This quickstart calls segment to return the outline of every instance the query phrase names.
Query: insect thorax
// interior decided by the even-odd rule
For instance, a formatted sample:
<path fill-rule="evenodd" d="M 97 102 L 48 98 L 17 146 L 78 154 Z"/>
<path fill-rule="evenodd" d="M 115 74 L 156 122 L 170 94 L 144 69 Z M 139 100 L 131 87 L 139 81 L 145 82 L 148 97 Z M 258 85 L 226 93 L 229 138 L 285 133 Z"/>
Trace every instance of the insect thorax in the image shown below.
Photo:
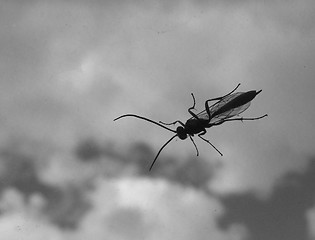
<path fill-rule="evenodd" d="M 205 127 L 207 126 L 209 121 L 204 119 L 189 119 L 185 124 L 185 129 L 187 134 L 191 134 L 190 135 L 199 133 L 203 131 L 204 131 Z"/>

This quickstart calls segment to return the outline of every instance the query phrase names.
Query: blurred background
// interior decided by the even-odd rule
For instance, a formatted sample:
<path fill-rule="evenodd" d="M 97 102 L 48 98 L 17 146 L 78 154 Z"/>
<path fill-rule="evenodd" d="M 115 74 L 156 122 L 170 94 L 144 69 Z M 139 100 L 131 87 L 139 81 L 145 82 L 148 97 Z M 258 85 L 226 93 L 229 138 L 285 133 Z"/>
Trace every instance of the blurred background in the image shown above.
<path fill-rule="evenodd" d="M 188 1 L 123 1 L 22 1 L 0 1 L 0 232 L 1 240 L 30 240 L 79 240 L 87 239 L 104 240 L 153 240 L 157 239 L 188 240 L 267 240 L 302 240 L 315 239 L 315 166 L 314 162 L 315 116 L 314 109 L 315 91 L 315 2 L 311 0 L 239 1 Z M 204 110 L 204 100 L 224 95 L 233 89 L 238 83 L 242 83 L 238 91 L 262 90 L 242 117 L 257 117 L 267 113 L 268 117 L 257 121 L 231 122 L 209 129 L 206 136 L 225 156 L 220 156 L 212 147 L 196 138 L 200 156 L 196 157 L 194 148 L 190 141 L 173 140 L 162 152 L 152 171 L 147 171 L 160 147 L 171 137 L 172 133 L 149 123 L 135 118 L 126 118 L 113 122 L 114 118 L 126 113 L 133 113 L 158 121 L 171 122 L 177 120 L 185 121 L 190 117 L 186 109 L 192 105 L 191 92 L 195 93 L 198 111 Z"/>

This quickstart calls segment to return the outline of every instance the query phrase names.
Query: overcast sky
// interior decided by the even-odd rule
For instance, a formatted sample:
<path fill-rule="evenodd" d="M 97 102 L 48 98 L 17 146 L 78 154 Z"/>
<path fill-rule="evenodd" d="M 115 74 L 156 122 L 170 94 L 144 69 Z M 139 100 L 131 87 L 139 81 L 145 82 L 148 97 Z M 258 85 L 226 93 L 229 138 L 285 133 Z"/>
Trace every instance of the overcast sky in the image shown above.
<path fill-rule="evenodd" d="M 120 1 L 1 1 L 0 7 L 0 129 L 2 133 L 0 139 L 3 147 L 12 137 L 44 142 L 63 153 L 77 144 L 79 140 L 90 137 L 112 144 L 123 151 L 138 142 L 145 142 L 156 152 L 173 135 L 166 130 L 137 119 L 122 119 L 114 123 L 113 118 L 126 113 L 134 113 L 156 120 L 171 122 L 177 120 L 185 121 L 190 117 L 187 110 L 192 104 L 191 91 L 195 94 L 198 111 L 204 110 L 204 100 L 225 95 L 241 82 L 238 91 L 262 90 L 242 116 L 247 117 L 257 117 L 267 113 L 268 117 L 257 121 L 239 122 L 230 122 L 209 130 L 206 136 L 225 156 L 219 156 L 215 150 L 205 143 L 196 139 L 202 160 L 219 167 L 207 185 L 208 190 L 217 197 L 210 198 L 195 190 L 179 188 L 163 180 L 135 179 L 125 179 L 109 183 L 99 183 L 99 187 L 92 199 L 97 207 L 82 222 L 81 232 L 71 238 L 83 239 L 96 230 L 100 235 L 106 232 L 100 222 L 90 227 L 92 221 L 96 221 L 107 191 L 113 191 L 113 199 L 106 199 L 109 203 L 119 201 L 113 208 L 123 207 L 130 219 L 125 221 L 125 234 L 118 239 L 185 239 L 208 239 L 209 234 L 215 239 L 244 239 L 252 233 L 246 224 L 234 223 L 224 230 L 217 228 L 215 221 L 226 212 L 223 202 L 218 199 L 239 194 L 252 194 L 263 202 L 271 199 L 281 179 L 289 173 L 304 174 L 314 154 L 315 122 L 314 102 L 315 98 L 315 4 L 312 0 L 266 1 Z M 161 159 L 174 158 L 179 164 L 196 153 L 191 141 L 178 141 L 171 142 L 161 154 Z M 305 217 L 305 231 L 315 237 L 315 200 L 313 210 L 299 212 Z M 112 228 L 105 234 L 113 234 L 107 239 L 117 239 L 114 228 L 121 223 L 124 214 L 106 212 L 109 224 Z M 154 217 L 136 223 L 131 220 L 137 218 L 138 208 L 158 216 L 165 225 L 153 227 Z M 128 204 L 123 202 L 135 194 L 151 198 L 146 200 L 135 199 Z M 203 210 L 216 208 L 217 212 L 206 215 Z M 47 231 L 57 232 L 62 240 L 63 235 L 49 225 Z M 147 237 L 151 236 L 165 232 L 162 238 Z M 151 158 L 142 164 L 149 166 Z M 135 224 L 134 228 L 127 228 L 131 223 Z M 196 222 L 189 229 L 190 221 Z M 174 221 L 183 221 L 178 226 Z M 167 203 L 169 194 L 172 199 Z M 136 193 L 131 191 L 134 185 Z"/>

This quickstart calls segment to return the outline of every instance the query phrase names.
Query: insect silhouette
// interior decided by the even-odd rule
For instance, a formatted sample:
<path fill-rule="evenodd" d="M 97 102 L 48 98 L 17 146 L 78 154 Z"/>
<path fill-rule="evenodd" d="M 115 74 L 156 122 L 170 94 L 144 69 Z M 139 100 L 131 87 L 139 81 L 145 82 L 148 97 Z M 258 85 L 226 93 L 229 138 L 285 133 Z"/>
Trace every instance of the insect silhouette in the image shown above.
<path fill-rule="evenodd" d="M 118 117 L 113 121 L 126 117 L 135 117 L 150 122 L 163 128 L 171 132 L 175 133 L 160 149 L 151 164 L 149 170 L 151 170 L 162 150 L 176 137 L 177 137 L 184 141 L 188 136 L 195 147 L 198 157 L 199 151 L 192 137 L 196 134 L 201 139 L 209 144 L 222 156 L 224 155 L 208 140 L 203 137 L 206 133 L 206 128 L 217 126 L 229 121 L 238 121 L 257 120 L 269 116 L 266 114 L 260 117 L 246 118 L 241 117 L 237 118 L 232 118 L 237 116 L 246 110 L 250 106 L 250 102 L 263 90 L 255 91 L 255 90 L 244 92 L 238 92 L 234 93 L 240 85 L 240 82 L 232 91 L 225 95 L 220 97 L 210 99 L 205 101 L 205 109 L 197 114 L 193 112 L 196 104 L 195 98 L 193 93 L 191 93 L 193 100 L 193 106 L 187 109 L 192 117 L 184 123 L 178 120 L 170 123 L 166 123 L 161 121 L 157 122 L 142 116 L 131 114 L 126 114 Z M 166 126 L 174 125 L 179 124 L 179 126 L 174 130 Z M 217 101 L 211 105 L 208 104 L 213 101 Z"/>

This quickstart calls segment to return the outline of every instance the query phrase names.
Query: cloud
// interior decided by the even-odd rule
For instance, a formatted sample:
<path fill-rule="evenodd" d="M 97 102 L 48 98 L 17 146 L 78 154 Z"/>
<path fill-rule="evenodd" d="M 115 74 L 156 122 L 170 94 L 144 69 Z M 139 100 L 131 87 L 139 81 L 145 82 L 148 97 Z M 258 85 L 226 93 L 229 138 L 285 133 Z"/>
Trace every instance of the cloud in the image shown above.
<path fill-rule="evenodd" d="M 16 168 L 20 169 L 20 165 L 24 166 L 24 175 L 13 174 L 9 182 L 1 189 L 0 212 L 0 224 L 7 232 L 3 234 L 10 239 L 18 236 L 22 232 L 35 239 L 42 237 L 46 232 L 57 239 L 85 239 L 92 236 L 97 239 L 102 239 L 104 235 L 111 239 L 206 239 L 210 236 L 214 239 L 245 239 L 250 236 L 256 239 L 279 239 L 279 236 L 286 236 L 286 239 L 306 239 L 306 220 L 308 220 L 309 232 L 313 229 L 314 183 L 314 163 L 311 159 L 308 166 L 298 174 L 294 169 L 284 177 L 279 177 L 276 186 L 267 198 L 262 199 L 250 193 L 241 193 L 237 191 L 232 194 L 220 196 L 213 192 L 206 191 L 207 183 L 213 181 L 216 169 L 200 158 L 188 160 L 185 162 L 175 161 L 170 169 L 166 158 L 161 160 L 152 173 L 137 171 L 138 166 L 144 163 L 146 156 L 150 156 L 151 150 L 146 144 L 140 144 L 125 154 L 132 157 L 129 165 L 120 165 L 120 174 L 108 176 L 103 174 L 109 169 L 102 162 L 114 155 L 113 162 L 121 162 L 125 157 L 123 153 L 117 153 L 111 148 L 93 146 L 93 141 L 89 140 L 86 148 L 94 154 L 75 155 L 73 150 L 72 160 L 66 158 L 54 159 L 55 167 L 47 166 L 51 171 L 44 171 L 40 174 L 30 169 L 35 169 L 41 172 L 42 168 L 31 165 L 35 160 L 29 162 L 30 168 L 22 161 L 15 161 Z M 28 174 L 30 179 L 35 179 L 39 176 L 38 180 L 32 183 L 32 188 L 23 188 L 18 185 Z M 7 165 L 5 170 L 9 175 L 14 169 L 11 165 Z M 27 233 L 37 228 L 41 228 L 35 235 Z M 123 168 L 134 170 L 128 173 L 121 174 Z M 75 156 L 84 156 L 83 160 L 75 159 Z M 87 161 L 85 157 L 91 157 L 97 159 Z M 31 152 L 24 147 L 24 153 Z M 52 184 L 56 189 L 49 188 Z M 13 153 L 6 155 L 13 157 Z M 12 224 L 17 227 L 12 229 Z M 12 164 L 15 158 L 11 158 Z"/>
<path fill-rule="evenodd" d="M 216 220 L 225 212 L 221 204 L 215 199 L 207 196 L 200 192 L 189 188 L 185 188 L 170 184 L 162 180 L 156 180 L 138 179 L 125 179 L 110 181 L 100 180 L 96 186 L 95 192 L 91 192 L 90 198 L 93 206 L 91 210 L 83 219 L 79 227 L 78 236 L 82 239 L 94 237 L 94 239 L 101 239 L 103 235 L 110 239 L 137 239 L 141 238 L 148 239 L 209 239 L 210 235 L 212 239 L 243 239 L 246 235 L 246 229 L 241 225 L 234 225 L 223 231 L 216 224 Z"/>
<path fill-rule="evenodd" d="M 48 214 L 45 210 L 48 202 L 40 193 L 33 194 L 27 199 L 22 192 L 14 189 L 7 189 L 3 192 L 0 204 L 2 213 L 0 220 L 1 234 L 8 240 L 23 236 L 27 239 L 40 239 L 47 235 L 49 239 L 84 239 L 88 238 L 101 239 L 105 236 L 109 239 L 194 239 L 208 239 L 210 235 L 212 239 L 222 240 L 235 239 L 244 239 L 247 234 L 246 228 L 239 224 L 234 224 L 223 230 L 218 227 L 217 220 L 226 212 L 218 200 L 205 194 L 201 191 L 188 187 L 177 185 L 164 180 L 151 180 L 144 178 L 129 178 L 111 179 L 98 178 L 94 183 L 94 187 L 85 193 L 90 207 L 85 212 L 84 216 L 77 216 L 77 223 L 75 227 L 70 229 L 60 227 L 52 222 L 52 214 Z M 68 214 L 72 214 L 70 205 L 77 204 L 79 198 L 74 199 L 70 202 L 55 209 L 59 214 L 61 209 Z M 69 195 L 64 197 L 69 201 Z M 73 194 L 73 190 L 67 193 Z"/>
<path fill-rule="evenodd" d="M 313 159 L 310 159 L 307 166 L 302 172 L 298 173 L 292 171 L 279 178 L 273 192 L 266 199 L 259 198 L 252 193 L 236 194 L 222 197 L 221 201 L 224 207 L 227 209 L 225 214 L 220 220 L 220 226 L 227 227 L 231 224 L 240 223 L 245 225 L 252 239 L 277 239 L 281 238 L 290 240 L 301 239 L 308 239 L 309 232 L 313 232 L 314 187 L 315 165 Z"/>
<path fill-rule="evenodd" d="M 305 169 L 308 163 L 308 159 L 302 156 L 289 147 L 289 144 L 281 145 L 278 138 L 270 139 L 267 146 L 265 146 L 262 139 L 248 137 L 245 141 L 241 140 L 238 142 L 241 147 L 245 146 L 245 150 L 237 148 L 235 145 L 230 145 L 225 153 L 225 158 L 221 161 L 222 166 L 218 168 L 212 180 L 209 184 L 210 189 L 220 195 L 251 192 L 262 198 L 268 198 L 272 192 L 273 192 L 278 180 L 288 172 L 295 171 L 299 173 Z M 257 144 L 246 149 L 250 141 L 255 141 Z M 275 145 L 273 147 L 269 145 Z"/>
<path fill-rule="evenodd" d="M 310 239 L 315 239 L 315 208 L 314 208 L 307 210 L 306 216 L 308 228 Z"/>
<path fill-rule="evenodd" d="M 36 239 L 60 240 L 64 239 L 60 231 L 55 226 L 48 222 L 46 218 L 40 214 L 41 209 L 45 203 L 44 199 L 38 195 L 34 195 L 29 199 L 29 203 L 25 203 L 23 196 L 19 191 L 12 189 L 7 189 L 2 195 L 0 205 L 2 213 L 0 219 L 0 233 L 2 238 L 8 240 L 23 239 L 38 240 Z"/>
<path fill-rule="evenodd" d="M 23 215 L 19 213 L 14 213 L 16 214 L 12 214 L 4 216 L 0 219 L 1 235 L 3 239 L 12 240 L 18 239 L 33 240 L 47 239 L 48 240 L 60 240 L 64 239 L 58 229 L 52 225 L 43 221 L 42 219 L 35 219 L 27 215 Z"/>

